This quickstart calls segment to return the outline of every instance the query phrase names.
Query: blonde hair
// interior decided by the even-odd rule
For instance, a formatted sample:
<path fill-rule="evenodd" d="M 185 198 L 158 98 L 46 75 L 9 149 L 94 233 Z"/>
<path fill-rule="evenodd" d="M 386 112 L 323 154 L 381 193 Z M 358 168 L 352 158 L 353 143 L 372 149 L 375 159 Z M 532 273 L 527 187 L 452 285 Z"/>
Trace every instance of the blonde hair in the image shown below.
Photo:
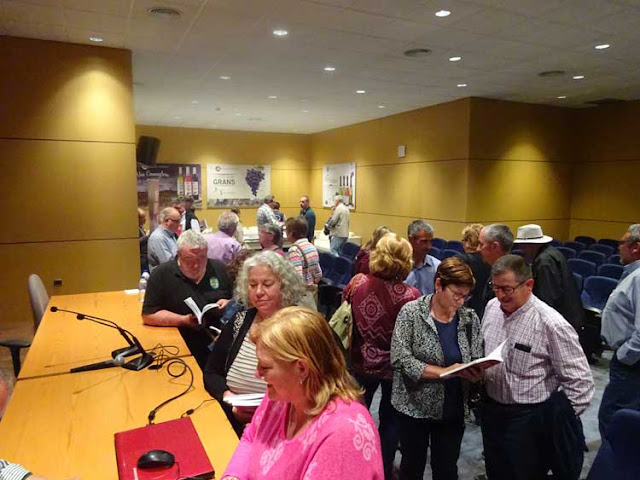
<path fill-rule="evenodd" d="M 479 242 L 479 236 L 482 229 L 484 225 L 477 223 L 465 226 L 462 232 L 462 242 L 468 241 L 471 245 L 471 249 L 477 249 Z"/>
<path fill-rule="evenodd" d="M 405 239 L 398 237 L 394 234 L 386 234 L 378 243 L 376 248 L 372 251 L 369 263 L 369 268 L 372 275 L 389 280 L 405 280 L 411 271 L 411 262 L 413 253 L 411 244 Z"/>
<path fill-rule="evenodd" d="M 371 239 L 361 248 L 364 250 L 374 250 L 381 239 L 386 235 L 392 231 L 386 226 L 378 226 L 373 230 Z"/>
<path fill-rule="evenodd" d="M 339 398 L 347 402 L 360 400 L 363 392 L 353 377 L 348 373 L 343 355 L 326 320 L 317 312 L 305 307 L 293 307 L 283 308 L 268 319 L 253 325 L 250 332 L 250 337 L 257 347 L 265 350 L 277 361 L 286 363 L 301 360 L 306 360 L 310 374 L 302 384 L 306 398 L 310 401 L 311 407 L 305 412 L 310 415 L 319 415 L 332 400 Z"/>

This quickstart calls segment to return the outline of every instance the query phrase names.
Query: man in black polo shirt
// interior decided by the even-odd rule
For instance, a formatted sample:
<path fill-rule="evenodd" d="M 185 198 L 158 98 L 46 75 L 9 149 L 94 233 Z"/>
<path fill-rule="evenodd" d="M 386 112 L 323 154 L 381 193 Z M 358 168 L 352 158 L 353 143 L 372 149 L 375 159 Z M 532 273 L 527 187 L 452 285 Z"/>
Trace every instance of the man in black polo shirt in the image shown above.
<path fill-rule="evenodd" d="M 193 356 L 202 368 L 206 361 L 209 351 L 208 346 L 212 340 L 207 328 L 200 326 L 195 316 L 184 300 L 191 296 L 201 310 L 206 304 L 215 303 L 221 306 L 210 311 L 208 324 L 218 327 L 222 309 L 232 294 L 232 283 L 224 264 L 218 260 L 207 260 L 207 241 L 199 232 L 188 230 L 179 237 L 177 258 L 162 264 L 153 271 L 149 279 L 142 311 L 142 320 L 145 325 L 178 327 Z"/>

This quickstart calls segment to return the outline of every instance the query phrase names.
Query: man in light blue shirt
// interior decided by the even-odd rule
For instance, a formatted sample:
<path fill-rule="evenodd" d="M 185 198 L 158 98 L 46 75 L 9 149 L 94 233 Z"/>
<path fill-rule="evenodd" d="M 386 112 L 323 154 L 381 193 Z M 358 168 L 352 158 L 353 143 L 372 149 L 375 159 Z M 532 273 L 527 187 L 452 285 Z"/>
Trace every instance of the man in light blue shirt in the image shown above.
<path fill-rule="evenodd" d="M 175 258 L 177 254 L 177 241 L 176 234 L 180 225 L 181 215 L 177 209 L 169 207 L 162 210 L 158 216 L 158 225 L 149 238 L 147 246 L 149 265 L 150 271 L 152 271 L 161 264 Z"/>
<path fill-rule="evenodd" d="M 407 284 L 416 288 L 424 295 L 434 293 L 434 280 L 437 267 L 441 262 L 436 258 L 428 254 L 433 240 L 434 232 L 433 228 L 429 223 L 424 220 L 415 220 L 408 226 L 408 238 L 413 248 L 413 265 L 412 270 L 406 280 Z"/>
<path fill-rule="evenodd" d="M 624 408 L 640 411 L 640 224 L 635 224 L 630 226 L 619 243 L 619 251 L 624 268 L 624 272 L 617 286 L 611 294 L 602 313 L 602 328 L 601 333 L 608 345 L 615 349 L 610 365 L 610 381 L 604 391 L 599 413 L 599 429 L 604 441 L 607 437 L 607 428 L 614 413 Z"/>

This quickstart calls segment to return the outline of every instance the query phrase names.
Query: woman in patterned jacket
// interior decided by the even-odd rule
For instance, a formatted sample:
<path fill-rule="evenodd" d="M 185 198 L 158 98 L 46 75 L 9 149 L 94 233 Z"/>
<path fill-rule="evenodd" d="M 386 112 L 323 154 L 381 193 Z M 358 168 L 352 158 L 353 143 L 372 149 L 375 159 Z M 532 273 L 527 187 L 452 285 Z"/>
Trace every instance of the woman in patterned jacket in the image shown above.
<path fill-rule="evenodd" d="M 394 370 L 391 402 L 396 411 L 402 456 L 400 480 L 423 479 L 428 449 L 431 445 L 431 467 L 434 480 L 457 480 L 457 464 L 464 428 L 466 385 L 460 377 L 443 380 L 439 377 L 447 368 L 482 357 L 483 351 L 479 319 L 474 311 L 463 306 L 464 302 L 475 283 L 471 269 L 457 257 L 450 257 L 439 264 L 435 278 L 435 293 L 405 304 L 398 315 L 391 343 L 391 359 Z M 464 380 L 478 381 L 482 376 L 482 371 L 472 369 L 464 374 Z"/>
<path fill-rule="evenodd" d="M 359 402 L 362 391 L 347 371 L 344 359 L 326 321 L 319 313 L 303 307 L 290 307 L 282 310 L 269 319 L 253 327 L 251 337 L 257 347 L 258 367 L 257 371 L 267 384 L 267 395 L 258 408 L 251 423 L 246 430 L 221 480 L 336 480 L 340 479 L 383 480 L 383 473 L 379 437 L 367 408 Z"/>

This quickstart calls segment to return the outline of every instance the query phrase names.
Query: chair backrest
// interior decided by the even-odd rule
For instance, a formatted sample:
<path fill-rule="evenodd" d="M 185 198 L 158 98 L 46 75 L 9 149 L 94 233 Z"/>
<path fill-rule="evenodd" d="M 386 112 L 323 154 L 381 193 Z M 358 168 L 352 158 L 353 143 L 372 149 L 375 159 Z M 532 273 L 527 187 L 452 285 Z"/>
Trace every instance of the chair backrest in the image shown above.
<path fill-rule="evenodd" d="M 432 247 L 435 247 L 441 250 L 445 248 L 446 248 L 447 241 L 444 239 L 436 237 L 437 238 L 433 238 L 432 243 Z"/>
<path fill-rule="evenodd" d="M 428 254 L 438 259 L 442 258 L 441 257 L 441 249 L 437 248 L 432 246 L 429 251 Z"/>
<path fill-rule="evenodd" d="M 341 256 L 353 260 L 356 256 L 360 249 L 360 246 L 359 246 L 354 243 L 350 242 L 347 242 L 343 244 L 343 245 L 341 253 Z"/>
<path fill-rule="evenodd" d="M 333 274 L 336 276 L 333 278 L 334 282 L 340 285 L 346 285 L 353 276 L 354 264 L 352 261 L 344 257 L 336 257 L 334 263 Z"/>
<path fill-rule="evenodd" d="M 462 242 L 457 240 L 450 240 L 452 241 L 448 241 L 446 245 L 446 249 L 448 249 L 455 250 L 459 252 L 464 253 L 464 248 Z"/>
<path fill-rule="evenodd" d="M 608 264 L 621 264 L 621 255 L 619 254 L 614 254 L 610 256 L 607 261 Z"/>
<path fill-rule="evenodd" d="M 523 250 L 519 249 L 512 249 L 511 254 L 520 256 L 524 257 L 524 253 Z"/>
<path fill-rule="evenodd" d="M 597 268 L 596 264 L 587 260 L 572 258 L 574 259 L 568 259 L 567 263 L 571 271 L 580 274 L 584 279 L 597 274 Z"/>
<path fill-rule="evenodd" d="M 590 261 L 594 263 L 598 266 L 605 263 L 607 256 L 603 253 L 591 250 L 585 250 L 578 253 L 577 258 Z"/>
<path fill-rule="evenodd" d="M 615 253 L 616 250 L 612 247 L 611 246 L 597 243 L 597 244 L 590 245 L 587 249 L 587 250 L 596 251 L 605 254 L 606 257 L 608 257 Z"/>
<path fill-rule="evenodd" d="M 552 246 L 557 247 L 562 246 L 562 242 L 554 239 L 549 242 Z"/>
<path fill-rule="evenodd" d="M 606 263 L 598 267 L 597 275 L 612 278 L 616 280 L 619 280 L 623 274 L 624 268 L 621 264 L 610 264 Z"/>
<path fill-rule="evenodd" d="M 444 260 L 449 257 L 458 256 L 462 253 L 456 250 L 446 248 L 441 251 L 441 255 L 440 260 Z"/>
<path fill-rule="evenodd" d="M 582 292 L 583 288 L 583 276 L 578 273 L 574 272 L 572 272 L 578 293 L 580 294 Z"/>
<path fill-rule="evenodd" d="M 564 255 L 567 260 L 571 259 L 576 257 L 576 252 L 574 249 L 567 247 L 559 246 L 555 248 Z"/>
<path fill-rule="evenodd" d="M 592 276 L 585 279 L 581 297 L 584 307 L 589 308 L 603 309 L 612 291 L 616 288 L 618 281 L 611 278 L 599 276 Z"/>
<path fill-rule="evenodd" d="M 568 242 L 564 242 L 563 246 L 569 248 L 573 249 L 576 253 L 578 253 L 586 248 L 586 244 L 576 241 L 566 241 Z"/>
<path fill-rule="evenodd" d="M 605 238 L 598 240 L 597 244 L 601 244 L 604 245 L 609 246 L 615 250 L 613 251 L 617 251 L 619 244 L 618 240 L 606 238 Z"/>
<path fill-rule="evenodd" d="M 640 438 L 637 433 L 640 429 L 640 412 L 629 409 L 619 409 L 612 417 L 607 430 L 608 441 L 603 441 L 587 477 L 588 480 L 607 480 L 611 479 L 622 480 L 637 480 L 640 475 L 640 457 L 638 453 L 640 449 Z"/>
<path fill-rule="evenodd" d="M 43 317 L 49 302 L 49 297 L 41 279 L 37 274 L 31 274 L 28 279 L 28 286 L 33 317 L 34 325 L 34 331 L 37 329 Z"/>
<path fill-rule="evenodd" d="M 324 276 L 326 277 L 333 268 L 336 257 L 332 254 L 328 252 L 321 251 L 318 252 L 319 256 L 319 262 Z"/>
<path fill-rule="evenodd" d="M 584 244 L 585 245 L 590 245 L 596 242 L 595 238 L 588 236 L 575 236 L 574 241 L 580 242 Z"/>

